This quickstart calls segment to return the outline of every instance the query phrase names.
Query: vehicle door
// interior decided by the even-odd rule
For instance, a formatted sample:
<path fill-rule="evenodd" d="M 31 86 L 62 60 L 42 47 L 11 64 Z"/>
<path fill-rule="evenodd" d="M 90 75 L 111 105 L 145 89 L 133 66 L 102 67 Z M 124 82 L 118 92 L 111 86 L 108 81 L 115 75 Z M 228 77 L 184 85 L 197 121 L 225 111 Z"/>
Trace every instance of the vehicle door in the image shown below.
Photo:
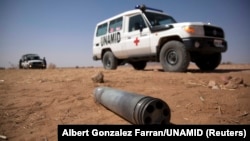
<path fill-rule="evenodd" d="M 129 57 L 138 56 L 142 56 L 150 54 L 151 51 L 150 46 L 150 31 L 148 27 L 146 25 L 144 20 L 143 19 L 141 14 L 135 14 L 137 15 L 128 16 L 127 19 L 127 29 L 126 27 L 127 32 L 125 32 L 123 38 L 124 40 L 123 45 L 123 49 L 126 50 L 127 56 Z"/>

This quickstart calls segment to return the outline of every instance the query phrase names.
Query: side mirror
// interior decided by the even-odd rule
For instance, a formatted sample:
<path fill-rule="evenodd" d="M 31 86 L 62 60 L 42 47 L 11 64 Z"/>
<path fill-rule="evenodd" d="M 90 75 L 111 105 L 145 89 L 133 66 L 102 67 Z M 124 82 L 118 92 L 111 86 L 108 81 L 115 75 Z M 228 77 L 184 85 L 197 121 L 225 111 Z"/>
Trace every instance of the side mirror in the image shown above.
<path fill-rule="evenodd" d="M 144 31 L 143 30 L 143 26 L 141 24 L 139 27 L 140 32 Z"/>

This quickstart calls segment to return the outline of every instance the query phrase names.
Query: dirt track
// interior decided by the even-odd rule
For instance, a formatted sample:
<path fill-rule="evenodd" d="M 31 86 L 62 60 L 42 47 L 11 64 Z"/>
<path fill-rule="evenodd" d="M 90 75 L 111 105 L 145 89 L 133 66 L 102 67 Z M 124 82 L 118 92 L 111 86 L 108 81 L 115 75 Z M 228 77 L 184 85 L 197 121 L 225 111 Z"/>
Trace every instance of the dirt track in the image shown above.
<path fill-rule="evenodd" d="M 0 70 L 0 135 L 6 135 L 10 141 L 21 141 L 47 140 L 57 140 L 57 124 L 132 124 L 105 108 L 94 100 L 93 91 L 97 86 L 107 86 L 121 89 L 127 91 L 159 98 L 165 101 L 171 107 L 171 122 L 175 124 L 250 124 L 250 65 L 221 65 L 215 72 L 200 72 L 196 67 L 191 65 L 186 73 L 175 73 L 163 72 L 160 66 L 155 65 L 147 67 L 145 71 L 137 71 L 130 67 L 120 67 L 116 70 L 112 71 L 108 71 L 101 68 L 64 68 L 40 70 Z M 227 88 L 223 81 L 228 76 L 235 78 L 242 78 L 243 82 Z M 91 77 L 101 71 L 104 75 L 104 83 L 94 83 L 91 79 Z M 216 84 L 209 85 L 214 82 Z"/>

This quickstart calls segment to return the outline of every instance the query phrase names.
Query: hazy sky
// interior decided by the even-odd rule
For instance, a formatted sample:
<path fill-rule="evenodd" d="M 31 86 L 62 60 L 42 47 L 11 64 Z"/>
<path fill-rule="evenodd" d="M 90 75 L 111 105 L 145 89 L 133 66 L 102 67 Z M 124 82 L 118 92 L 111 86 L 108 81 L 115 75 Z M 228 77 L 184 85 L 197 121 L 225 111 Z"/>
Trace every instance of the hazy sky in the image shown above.
<path fill-rule="evenodd" d="M 17 65 L 21 55 L 28 53 L 37 53 L 42 57 L 46 57 L 48 63 L 52 63 L 59 67 L 92 66 L 97 66 L 102 65 L 100 61 L 92 61 L 92 48 L 95 25 L 100 21 L 120 13 L 134 8 L 138 4 L 146 4 L 147 6 L 160 9 L 174 17 L 179 22 L 208 22 L 223 28 L 228 42 L 228 51 L 222 54 L 223 62 L 229 61 L 235 63 L 250 63 L 250 14 L 250 0 L 0 0 L 0 67 L 9 67 L 12 65 Z"/>

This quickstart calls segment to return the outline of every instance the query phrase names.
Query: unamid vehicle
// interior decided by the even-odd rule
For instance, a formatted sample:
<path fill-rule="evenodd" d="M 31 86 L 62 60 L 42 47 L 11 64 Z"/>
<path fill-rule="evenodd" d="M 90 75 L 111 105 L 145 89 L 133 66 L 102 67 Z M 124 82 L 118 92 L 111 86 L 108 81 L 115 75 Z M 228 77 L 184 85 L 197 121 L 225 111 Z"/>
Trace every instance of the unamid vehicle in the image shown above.
<path fill-rule="evenodd" d="M 21 59 L 19 61 L 19 68 L 22 69 L 46 69 L 47 66 L 45 57 L 43 58 L 39 58 L 41 57 L 37 54 L 32 54 L 32 53 L 30 54 L 26 54 L 22 55 Z"/>
<path fill-rule="evenodd" d="M 227 41 L 223 38 L 225 38 L 224 32 L 222 28 L 211 24 L 200 22 L 185 22 L 179 23 L 171 16 L 165 13 L 161 10 L 147 7 L 144 5 L 138 5 L 132 10 L 127 11 L 105 20 L 97 24 L 95 29 L 93 43 L 93 60 L 101 60 L 105 69 L 112 70 L 117 69 L 118 66 L 123 65 L 127 63 L 132 65 L 135 70 L 144 70 L 148 62 L 160 62 L 165 72 L 185 72 L 189 66 L 190 62 L 194 62 L 201 71 L 211 71 L 217 68 L 222 59 L 222 53 L 227 51 Z"/>

